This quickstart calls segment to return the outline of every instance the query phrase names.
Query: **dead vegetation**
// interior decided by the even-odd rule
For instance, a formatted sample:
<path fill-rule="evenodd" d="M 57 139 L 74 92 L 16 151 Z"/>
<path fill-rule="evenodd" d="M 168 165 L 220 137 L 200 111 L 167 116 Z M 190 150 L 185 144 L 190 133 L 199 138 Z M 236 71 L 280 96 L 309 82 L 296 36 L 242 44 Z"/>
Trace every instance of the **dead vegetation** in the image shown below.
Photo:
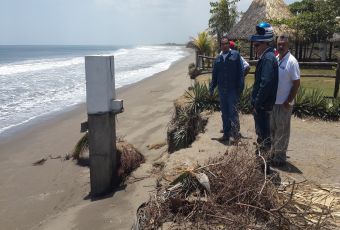
<path fill-rule="evenodd" d="M 166 145 L 168 144 L 164 141 L 164 142 L 152 144 L 147 145 L 148 150 L 153 150 L 151 149 L 157 150 L 161 148 Z"/>
<path fill-rule="evenodd" d="M 117 138 L 116 144 L 117 154 L 117 166 L 118 170 L 117 174 L 119 179 L 117 180 L 120 182 L 124 181 L 127 176 L 141 165 L 145 160 L 144 156 L 132 145 L 127 142 L 121 138 Z M 72 153 L 73 159 L 76 160 L 79 165 L 85 166 L 89 166 L 90 163 L 89 158 L 89 154 L 88 133 L 86 133 L 77 143 Z"/>
<path fill-rule="evenodd" d="M 141 164 L 145 162 L 145 159 L 143 155 L 132 145 L 123 140 L 119 140 L 116 144 L 117 150 L 117 158 L 118 166 L 117 164 L 118 170 L 118 177 L 122 180 L 123 180 L 133 171 L 138 168 Z"/>
<path fill-rule="evenodd" d="M 181 168 L 175 169 L 170 177 L 163 176 L 157 187 L 157 192 L 151 197 L 149 202 L 141 206 L 138 211 L 136 229 L 336 229 L 335 222 L 339 221 L 340 201 L 340 187 L 333 187 L 317 186 L 306 182 L 302 183 L 297 183 L 293 181 L 281 182 L 279 176 L 275 173 L 265 176 L 255 155 L 249 151 L 243 146 L 230 153 L 226 152 L 223 157 L 209 160 L 206 165 L 198 165 L 194 168 Z"/>

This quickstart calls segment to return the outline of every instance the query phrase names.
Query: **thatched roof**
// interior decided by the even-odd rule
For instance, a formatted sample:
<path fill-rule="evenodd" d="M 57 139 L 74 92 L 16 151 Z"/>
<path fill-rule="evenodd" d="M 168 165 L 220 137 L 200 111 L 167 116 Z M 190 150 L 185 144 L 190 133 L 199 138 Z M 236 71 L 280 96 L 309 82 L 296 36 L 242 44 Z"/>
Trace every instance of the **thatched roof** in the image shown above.
<path fill-rule="evenodd" d="M 255 33 L 255 26 L 260 22 L 275 19 L 290 18 L 292 15 L 290 11 L 283 1 L 284 0 L 253 0 L 249 8 L 244 14 L 239 22 L 229 31 L 228 36 L 231 39 L 248 39 L 251 35 Z M 284 27 L 280 28 L 276 26 L 273 26 L 276 35 L 279 33 L 284 31 Z"/>

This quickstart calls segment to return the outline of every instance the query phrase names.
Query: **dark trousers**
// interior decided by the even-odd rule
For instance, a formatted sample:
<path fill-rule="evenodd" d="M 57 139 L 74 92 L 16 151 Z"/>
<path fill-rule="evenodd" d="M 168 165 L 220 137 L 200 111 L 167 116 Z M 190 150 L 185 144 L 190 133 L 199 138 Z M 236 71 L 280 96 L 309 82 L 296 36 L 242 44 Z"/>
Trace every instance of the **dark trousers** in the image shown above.
<path fill-rule="evenodd" d="M 271 147 L 270 127 L 270 111 L 266 111 L 262 109 L 258 109 L 257 108 L 256 113 L 253 113 L 255 124 L 255 131 L 256 129 L 257 138 L 258 150 L 260 150 L 263 155 L 268 155 Z"/>
<path fill-rule="evenodd" d="M 238 133 L 239 119 L 238 115 L 237 108 L 238 95 L 236 91 L 223 92 L 219 91 L 220 99 L 220 104 L 222 116 L 223 128 L 224 135 L 228 138 L 233 137 Z"/>

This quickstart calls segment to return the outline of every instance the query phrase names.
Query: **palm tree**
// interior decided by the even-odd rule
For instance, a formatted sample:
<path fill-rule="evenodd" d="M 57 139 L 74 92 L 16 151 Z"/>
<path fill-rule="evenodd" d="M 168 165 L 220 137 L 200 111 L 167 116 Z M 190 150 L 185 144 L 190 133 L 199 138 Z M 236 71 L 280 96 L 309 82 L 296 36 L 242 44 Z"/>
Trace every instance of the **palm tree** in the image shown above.
<path fill-rule="evenodd" d="M 210 54 L 212 46 L 212 39 L 206 31 L 205 31 L 198 33 L 198 34 L 197 38 L 192 38 L 191 42 L 194 47 L 196 51 L 196 66 L 198 66 L 198 55 L 204 55 L 208 56 Z"/>

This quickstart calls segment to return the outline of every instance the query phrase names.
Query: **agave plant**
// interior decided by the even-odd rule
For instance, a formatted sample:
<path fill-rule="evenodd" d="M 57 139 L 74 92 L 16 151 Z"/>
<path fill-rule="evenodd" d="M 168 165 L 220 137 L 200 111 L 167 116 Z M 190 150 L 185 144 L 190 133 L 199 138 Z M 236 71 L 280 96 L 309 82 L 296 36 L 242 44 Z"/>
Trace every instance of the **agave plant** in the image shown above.
<path fill-rule="evenodd" d="M 340 99 L 335 99 L 329 100 L 325 98 L 323 92 L 319 89 L 315 89 L 309 92 L 308 92 L 303 88 L 301 86 L 296 97 L 293 112 L 294 115 L 301 118 L 304 117 L 314 117 L 326 120 L 340 120 Z"/>
<path fill-rule="evenodd" d="M 311 115 L 317 117 L 321 118 L 325 118 L 326 117 L 327 107 L 327 102 L 322 91 L 319 89 L 313 89 L 307 96 L 309 103 L 309 108 Z"/>
<path fill-rule="evenodd" d="M 196 113 L 202 112 L 204 110 L 219 110 L 218 94 L 217 90 L 214 90 L 213 95 L 210 95 L 209 88 L 207 84 L 201 84 L 197 82 L 193 86 L 191 91 L 186 91 L 185 93 L 185 97 L 188 101 L 189 107 L 192 110 Z"/>
<path fill-rule="evenodd" d="M 188 106 L 180 107 L 174 115 L 174 116 L 170 122 L 167 133 L 168 139 L 168 151 L 173 152 L 182 148 L 186 148 L 194 141 L 196 136 L 203 128 L 202 124 L 202 120 L 199 113 L 197 113 Z"/>
<path fill-rule="evenodd" d="M 308 114 L 308 110 L 309 102 L 306 96 L 306 89 L 302 87 L 300 87 L 297 93 L 295 100 L 295 104 L 293 108 L 293 114 L 298 117 L 301 118 L 304 116 L 305 116 Z"/>
<path fill-rule="evenodd" d="M 246 86 L 244 90 L 242 92 L 240 96 L 239 104 L 238 107 L 241 112 L 247 114 L 251 113 L 251 97 L 252 87 L 248 87 Z"/>
<path fill-rule="evenodd" d="M 338 121 L 340 118 L 340 98 L 334 98 L 328 103 L 327 112 L 327 119 L 330 120 Z"/>

